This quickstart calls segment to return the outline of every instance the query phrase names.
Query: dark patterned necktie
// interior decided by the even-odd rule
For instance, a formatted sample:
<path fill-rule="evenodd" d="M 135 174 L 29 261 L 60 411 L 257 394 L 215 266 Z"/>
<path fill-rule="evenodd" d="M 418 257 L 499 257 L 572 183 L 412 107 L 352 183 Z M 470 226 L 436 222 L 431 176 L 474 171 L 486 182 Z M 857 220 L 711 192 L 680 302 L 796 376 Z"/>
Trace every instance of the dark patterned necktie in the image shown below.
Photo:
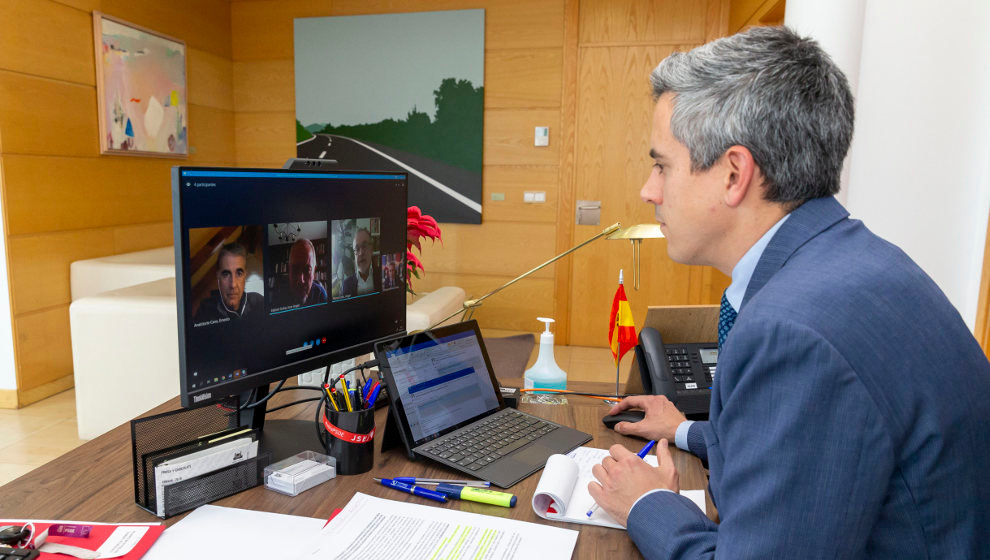
<path fill-rule="evenodd" d="M 723 344 L 737 317 L 737 313 L 726 297 L 725 292 L 723 292 L 719 314 L 718 331 L 718 342 L 719 350 L 721 351 Z"/>

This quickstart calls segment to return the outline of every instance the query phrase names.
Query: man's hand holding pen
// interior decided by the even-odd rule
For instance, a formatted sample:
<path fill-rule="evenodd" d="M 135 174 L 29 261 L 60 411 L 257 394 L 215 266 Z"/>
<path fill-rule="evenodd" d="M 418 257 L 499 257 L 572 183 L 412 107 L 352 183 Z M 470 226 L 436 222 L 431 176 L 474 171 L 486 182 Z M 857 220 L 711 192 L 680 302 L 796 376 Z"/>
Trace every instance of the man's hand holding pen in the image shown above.
<path fill-rule="evenodd" d="M 658 467 L 652 467 L 637 455 L 619 444 L 614 445 L 609 449 L 610 455 L 592 469 L 592 473 L 596 480 L 588 483 L 588 489 L 595 502 L 620 524 L 626 526 L 628 515 L 635 502 L 643 495 L 653 490 L 662 489 L 679 492 L 678 474 L 674 466 L 667 439 L 660 439 L 656 451 Z"/>

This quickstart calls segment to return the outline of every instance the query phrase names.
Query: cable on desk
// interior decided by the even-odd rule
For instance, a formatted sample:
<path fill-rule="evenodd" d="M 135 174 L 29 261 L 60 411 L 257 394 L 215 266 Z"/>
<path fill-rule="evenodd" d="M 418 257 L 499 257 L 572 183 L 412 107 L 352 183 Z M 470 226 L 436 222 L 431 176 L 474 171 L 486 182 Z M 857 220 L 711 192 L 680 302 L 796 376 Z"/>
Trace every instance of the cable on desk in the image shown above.
<path fill-rule="evenodd" d="M 567 390 L 540 388 L 524 389 L 519 389 L 522 393 L 529 392 L 544 392 L 548 393 L 580 396 L 584 396 L 601 400 L 613 400 L 624 398 L 631 396 L 637 396 L 634 394 L 623 394 L 616 397 L 616 395 L 608 394 L 585 392 Z"/>
<path fill-rule="evenodd" d="M 304 399 L 297 401 L 291 402 L 274 408 L 270 408 L 265 411 L 267 412 L 273 412 L 279 410 L 296 405 L 316 401 L 322 400 L 326 397 L 316 397 L 312 398 Z"/>

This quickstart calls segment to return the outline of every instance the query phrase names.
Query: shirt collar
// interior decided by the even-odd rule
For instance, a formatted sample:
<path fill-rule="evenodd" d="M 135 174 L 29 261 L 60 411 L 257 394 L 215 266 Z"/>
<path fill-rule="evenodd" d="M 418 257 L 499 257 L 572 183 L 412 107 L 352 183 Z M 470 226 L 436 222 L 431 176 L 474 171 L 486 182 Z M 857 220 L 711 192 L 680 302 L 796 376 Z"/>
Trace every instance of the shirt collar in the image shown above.
<path fill-rule="evenodd" d="M 732 270 L 732 281 L 725 293 L 726 298 L 737 313 L 740 308 L 751 278 L 760 259 L 765 249 L 774 235 L 791 214 L 787 214 L 774 225 L 745 253 Z"/>

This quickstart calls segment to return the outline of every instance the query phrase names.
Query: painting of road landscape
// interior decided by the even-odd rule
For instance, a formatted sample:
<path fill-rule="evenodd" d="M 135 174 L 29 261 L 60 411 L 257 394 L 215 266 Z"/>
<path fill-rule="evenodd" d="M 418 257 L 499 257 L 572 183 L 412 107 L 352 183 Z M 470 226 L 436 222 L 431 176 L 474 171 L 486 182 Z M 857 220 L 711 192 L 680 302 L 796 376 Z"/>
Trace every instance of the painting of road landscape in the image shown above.
<path fill-rule="evenodd" d="M 481 224 L 484 87 L 484 10 L 447 11 L 296 19 L 294 26 L 297 157 L 335 160 L 341 170 L 400 170 L 409 174 L 409 202 L 442 222 Z"/>

